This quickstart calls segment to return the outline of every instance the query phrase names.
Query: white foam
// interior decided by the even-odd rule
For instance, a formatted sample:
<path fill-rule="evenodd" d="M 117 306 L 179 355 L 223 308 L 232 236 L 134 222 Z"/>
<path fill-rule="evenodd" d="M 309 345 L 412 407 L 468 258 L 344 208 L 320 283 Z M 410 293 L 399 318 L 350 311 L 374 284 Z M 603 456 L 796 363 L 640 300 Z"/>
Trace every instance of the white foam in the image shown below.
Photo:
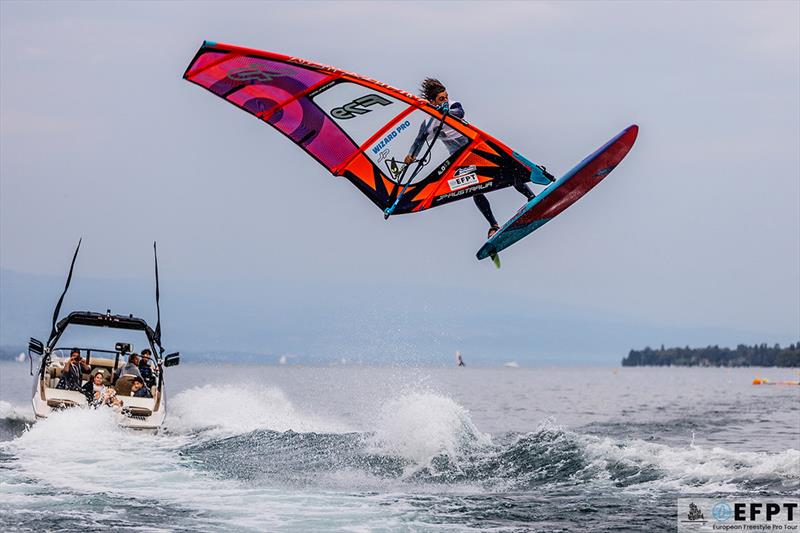
<path fill-rule="evenodd" d="M 660 489 L 670 489 L 703 493 L 742 491 L 741 482 L 779 477 L 796 486 L 800 480 L 800 451 L 792 449 L 777 453 L 757 452 L 739 452 L 717 447 L 711 448 L 693 445 L 675 447 L 634 439 L 621 442 L 610 438 L 590 437 L 582 437 L 587 457 L 594 465 L 604 468 L 617 463 L 638 468 L 653 468 L 662 473 L 654 483 Z"/>
<path fill-rule="evenodd" d="M 233 529 L 273 529 L 297 520 L 322 521 L 348 507 L 358 514 L 380 520 L 383 510 L 359 501 L 357 497 L 342 495 L 287 493 L 279 488 L 254 487 L 236 480 L 219 478 L 195 466 L 178 451 L 195 437 L 187 435 L 161 434 L 156 435 L 125 429 L 119 426 L 116 413 L 109 409 L 68 409 L 40 421 L 14 441 L 0 443 L 0 449 L 14 456 L 14 469 L 0 471 L 0 490 L 4 495 L 1 507 L 24 509 L 59 509 L 74 505 L 74 494 L 93 494 L 169 504 L 202 510 L 207 525 L 198 529 L 213 529 L 220 524 Z M 106 508 L 97 512 L 106 519 L 111 511 Z M 344 520 L 353 520 L 345 513 L 341 513 Z"/>
<path fill-rule="evenodd" d="M 8 402 L 0 400 L 0 419 L 17 420 L 28 422 L 33 422 L 35 418 L 30 407 L 16 406 Z"/>
<path fill-rule="evenodd" d="M 432 393 L 411 393 L 389 401 L 384 404 L 378 417 L 372 444 L 385 454 L 397 456 L 418 465 L 428 465 L 431 459 L 438 455 L 444 454 L 455 461 L 466 451 L 491 444 L 490 436 L 479 431 L 472 422 L 468 411 L 450 398 Z"/>
<path fill-rule="evenodd" d="M 19 463 L 27 474 L 56 487 L 81 489 L 88 486 L 91 491 L 113 491 L 121 477 L 130 488 L 148 488 L 160 478 L 164 459 L 164 452 L 159 450 L 159 441 L 152 436 L 120 429 L 118 415 L 110 409 L 70 409 L 55 413 L 35 424 L 13 442 L 7 444 L 8 449 L 19 459 Z M 110 475 L 123 471 L 123 476 Z"/>
<path fill-rule="evenodd" d="M 299 412 L 281 390 L 273 387 L 261 388 L 250 385 L 206 385 L 183 391 L 170 400 L 168 407 L 168 426 L 170 430 L 189 432 L 201 430 L 214 430 L 222 433 L 237 434 L 262 429 L 277 431 L 314 432 L 339 433 L 349 431 L 342 424 Z"/>

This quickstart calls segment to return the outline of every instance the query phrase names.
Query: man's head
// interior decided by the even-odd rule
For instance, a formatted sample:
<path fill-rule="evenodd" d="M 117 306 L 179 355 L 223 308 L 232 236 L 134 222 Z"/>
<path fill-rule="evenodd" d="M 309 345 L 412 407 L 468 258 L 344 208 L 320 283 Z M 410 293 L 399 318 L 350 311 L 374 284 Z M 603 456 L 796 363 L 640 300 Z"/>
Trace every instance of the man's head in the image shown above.
<path fill-rule="evenodd" d="M 70 352 L 70 358 L 76 359 L 80 359 L 80 349 L 78 348 L 72 348 L 72 349 Z"/>
<path fill-rule="evenodd" d="M 144 384 L 141 378 L 135 377 L 132 382 L 132 386 L 131 389 L 134 393 L 139 391 L 144 385 Z"/>
<path fill-rule="evenodd" d="M 445 86 L 438 80 L 434 78 L 426 78 L 422 83 L 420 89 L 420 94 L 434 106 L 438 106 L 448 101 L 448 95 Z"/>
<path fill-rule="evenodd" d="M 143 362 L 147 363 L 150 359 L 152 354 L 151 350 L 146 348 L 147 349 L 143 349 L 140 356 L 142 361 Z"/>
<path fill-rule="evenodd" d="M 139 355 L 135 353 L 131 353 L 129 357 L 129 363 L 138 366 L 139 362 Z"/>

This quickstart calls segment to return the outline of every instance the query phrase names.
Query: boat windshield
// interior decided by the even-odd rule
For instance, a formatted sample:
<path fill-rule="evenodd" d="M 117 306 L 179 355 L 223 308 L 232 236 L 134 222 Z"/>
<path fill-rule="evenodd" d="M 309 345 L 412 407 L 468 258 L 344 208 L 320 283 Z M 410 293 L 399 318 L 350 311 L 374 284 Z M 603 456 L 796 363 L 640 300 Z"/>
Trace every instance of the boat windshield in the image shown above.
<path fill-rule="evenodd" d="M 70 349 L 74 347 L 81 348 L 82 355 L 86 356 L 85 349 L 100 353 L 105 352 L 101 357 L 108 357 L 116 352 L 115 347 L 118 343 L 130 344 L 129 352 L 141 353 L 144 348 L 153 349 L 144 332 L 140 331 L 95 327 L 79 325 L 69 325 L 58 341 L 57 347 L 52 354 L 56 357 L 68 358 Z"/>

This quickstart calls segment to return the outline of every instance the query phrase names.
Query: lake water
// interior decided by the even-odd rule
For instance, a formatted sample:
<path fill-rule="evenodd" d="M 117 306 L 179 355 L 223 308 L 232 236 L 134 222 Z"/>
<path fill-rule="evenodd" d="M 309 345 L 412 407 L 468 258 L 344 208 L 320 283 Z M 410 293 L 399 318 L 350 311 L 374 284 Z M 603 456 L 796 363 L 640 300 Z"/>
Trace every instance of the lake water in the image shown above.
<path fill-rule="evenodd" d="M 795 495 L 800 486 L 800 386 L 752 386 L 753 378 L 798 379 L 796 369 L 636 368 L 526 368 L 280 367 L 260 365 L 185 365 L 167 369 L 168 413 L 166 428 L 156 435 L 120 429 L 111 410 L 68 410 L 33 424 L 27 364 L 0 362 L 0 524 L 3 530 L 290 531 L 674 531 L 677 497 L 737 495 Z"/>

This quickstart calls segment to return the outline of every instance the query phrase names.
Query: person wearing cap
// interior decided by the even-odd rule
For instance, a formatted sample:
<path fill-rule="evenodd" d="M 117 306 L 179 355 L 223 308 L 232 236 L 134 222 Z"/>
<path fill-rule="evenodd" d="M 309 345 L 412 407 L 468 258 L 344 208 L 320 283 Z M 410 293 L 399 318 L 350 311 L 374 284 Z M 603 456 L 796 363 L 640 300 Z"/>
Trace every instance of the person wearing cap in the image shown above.
<path fill-rule="evenodd" d="M 81 357 L 79 348 L 73 348 L 70 353 L 70 357 L 65 364 L 62 370 L 62 374 L 56 387 L 57 389 L 61 389 L 81 391 L 82 377 L 82 372 L 88 372 L 92 369 Z"/>

